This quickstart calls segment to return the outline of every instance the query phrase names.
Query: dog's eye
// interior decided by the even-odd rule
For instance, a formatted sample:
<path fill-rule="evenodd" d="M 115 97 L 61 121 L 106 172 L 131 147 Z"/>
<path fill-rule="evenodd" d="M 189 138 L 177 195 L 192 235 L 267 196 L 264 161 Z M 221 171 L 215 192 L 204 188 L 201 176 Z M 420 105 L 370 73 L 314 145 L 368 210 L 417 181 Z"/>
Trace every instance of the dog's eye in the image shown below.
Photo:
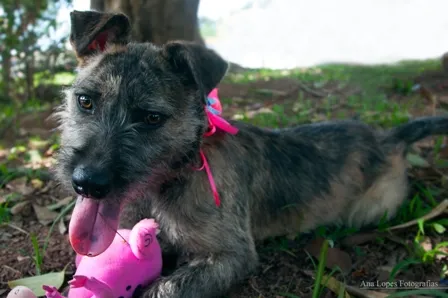
<path fill-rule="evenodd" d="M 93 105 L 92 101 L 90 97 L 86 95 L 78 95 L 77 98 L 78 103 L 80 106 L 80 107 L 84 109 L 89 110 L 93 107 Z"/>
<path fill-rule="evenodd" d="M 161 115 L 157 113 L 149 113 L 144 119 L 144 123 L 148 125 L 157 125 L 161 123 L 163 119 L 162 120 L 162 115 Z"/>

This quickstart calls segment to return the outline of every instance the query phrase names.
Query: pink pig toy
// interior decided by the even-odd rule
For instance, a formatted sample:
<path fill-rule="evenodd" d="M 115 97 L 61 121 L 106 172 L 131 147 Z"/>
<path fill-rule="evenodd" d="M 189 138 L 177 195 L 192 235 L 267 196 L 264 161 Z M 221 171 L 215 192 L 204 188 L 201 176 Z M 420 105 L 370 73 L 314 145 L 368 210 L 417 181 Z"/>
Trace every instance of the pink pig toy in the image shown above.
<path fill-rule="evenodd" d="M 109 248 L 102 253 L 94 257 L 83 256 L 79 255 L 76 256 L 76 265 L 77 269 L 72 280 L 69 281 L 70 287 L 68 298 L 131 298 L 136 289 L 147 286 L 161 275 L 162 267 L 162 254 L 161 249 L 156 237 L 156 231 L 159 225 L 152 219 L 143 219 L 130 230 L 123 229 L 119 230 Z M 6 298 L 34 298 L 36 297 L 27 287 L 19 286 L 13 289 Z M 47 298 L 64 298 L 55 287 L 43 286 Z"/>

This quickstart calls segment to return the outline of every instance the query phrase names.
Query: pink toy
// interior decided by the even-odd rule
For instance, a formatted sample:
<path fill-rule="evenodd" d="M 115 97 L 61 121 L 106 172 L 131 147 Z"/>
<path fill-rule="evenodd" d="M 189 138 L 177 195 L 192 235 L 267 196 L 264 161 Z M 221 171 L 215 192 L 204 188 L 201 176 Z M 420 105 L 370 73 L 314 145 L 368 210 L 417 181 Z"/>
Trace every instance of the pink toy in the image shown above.
<path fill-rule="evenodd" d="M 76 255 L 76 265 L 77 269 L 73 279 L 69 281 L 70 287 L 68 298 L 131 298 L 136 288 L 144 287 L 148 285 L 160 276 L 162 268 L 162 254 L 161 249 L 156 237 L 156 231 L 159 225 L 152 219 L 143 219 L 130 230 L 123 229 L 119 230 L 109 248 L 99 255 L 92 257 Z M 37 298 L 27 287 L 20 286 L 14 288 L 6 298 Z M 64 298 L 55 287 L 43 286 L 47 298 Z"/>

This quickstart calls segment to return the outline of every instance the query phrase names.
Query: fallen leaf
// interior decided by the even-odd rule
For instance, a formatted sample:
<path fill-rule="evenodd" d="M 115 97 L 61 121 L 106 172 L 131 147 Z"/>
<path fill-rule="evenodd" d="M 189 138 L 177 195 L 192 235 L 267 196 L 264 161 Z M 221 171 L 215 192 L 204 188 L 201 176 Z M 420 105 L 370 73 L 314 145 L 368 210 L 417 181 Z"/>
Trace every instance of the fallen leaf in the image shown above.
<path fill-rule="evenodd" d="M 50 210 L 56 210 L 69 204 L 74 198 L 72 196 L 68 196 L 61 200 L 58 200 L 55 204 L 49 205 L 46 207 Z"/>
<path fill-rule="evenodd" d="M 326 287 L 340 297 L 348 298 L 352 297 L 347 293 L 346 289 L 346 285 L 340 282 L 336 279 L 333 277 L 325 275 L 323 275 L 321 284 Z"/>
<path fill-rule="evenodd" d="M 436 253 L 435 257 L 440 261 L 444 259 L 448 259 L 448 242 L 444 242 L 442 243 L 438 243 L 435 248 L 436 248 L 438 253 Z"/>
<path fill-rule="evenodd" d="M 351 258 L 348 253 L 337 248 L 329 247 L 327 252 L 326 263 L 326 268 L 333 269 L 336 265 L 341 269 L 344 274 L 346 274 L 350 272 L 352 268 L 352 262 Z M 321 248 L 324 241 L 324 238 L 316 238 L 306 245 L 305 250 L 313 256 L 319 260 Z"/>
<path fill-rule="evenodd" d="M 33 208 L 35 212 L 37 218 L 40 223 L 45 226 L 51 223 L 55 220 L 58 215 L 59 214 L 55 212 L 50 210 L 47 207 L 43 207 L 36 204 L 33 204 Z"/>
<path fill-rule="evenodd" d="M 327 116 L 321 113 L 317 113 L 312 116 L 311 122 L 316 123 L 314 122 L 319 122 L 328 120 Z"/>
<path fill-rule="evenodd" d="M 34 188 L 27 184 L 27 177 L 22 177 L 13 180 L 9 182 L 6 186 L 10 191 L 18 193 L 26 196 L 31 194 L 34 192 Z"/>
<path fill-rule="evenodd" d="M 54 188 L 54 183 L 51 179 L 39 192 L 40 194 L 47 193 L 53 186 Z"/>
<path fill-rule="evenodd" d="M 406 157 L 408 161 L 412 166 L 416 167 L 420 167 L 425 168 L 430 167 L 430 163 L 420 156 L 416 154 L 408 153 Z"/>
<path fill-rule="evenodd" d="M 370 241 L 374 240 L 378 237 L 378 233 L 373 232 L 371 233 L 360 233 L 352 235 L 346 237 L 341 241 L 341 245 L 345 247 L 351 247 L 363 244 Z"/>
<path fill-rule="evenodd" d="M 29 143 L 29 147 L 33 149 L 42 149 L 47 146 L 48 146 L 49 142 L 50 141 L 44 140 L 38 140 L 32 139 L 27 143 Z"/>
<path fill-rule="evenodd" d="M 65 224 L 63 220 L 59 220 L 58 227 L 59 233 L 63 235 L 64 234 L 67 232 L 67 229 Z"/>
<path fill-rule="evenodd" d="M 44 184 L 44 182 L 38 179 L 32 179 L 31 181 L 31 185 L 36 189 L 42 189 L 42 188 Z"/>
<path fill-rule="evenodd" d="M 29 162 L 34 163 L 39 163 L 42 159 L 42 157 L 39 151 L 37 150 L 30 150 L 29 152 L 28 150 Z"/>
<path fill-rule="evenodd" d="M 423 241 L 420 242 L 421 247 L 426 251 L 428 251 L 432 250 L 433 247 L 431 241 L 429 237 L 425 237 Z"/>
<path fill-rule="evenodd" d="M 356 270 L 352 273 L 352 277 L 357 278 L 363 277 L 367 275 L 367 273 L 365 269 L 366 268 L 361 268 L 357 270 Z"/>
<path fill-rule="evenodd" d="M 345 288 L 345 292 L 354 297 L 361 298 L 384 298 L 388 297 L 388 294 L 385 294 L 380 292 L 369 290 L 362 289 L 357 287 L 344 284 L 343 284 Z M 326 276 L 328 275 L 323 275 L 322 278 L 322 283 L 325 283 L 326 280 L 334 279 L 337 283 L 341 284 L 342 283 L 338 281 L 332 277 Z M 306 270 L 302 270 L 303 273 L 315 279 L 315 275 L 313 271 Z M 334 280 L 331 284 L 333 285 L 335 284 Z M 336 293 L 337 296 L 340 293 Z"/>
<path fill-rule="evenodd" d="M 427 221 L 436 217 L 444 213 L 448 213 L 448 199 L 443 200 L 438 206 L 433 209 L 432 210 L 432 211 L 425 215 L 420 218 L 412 220 L 406 223 L 391 227 L 386 230 L 390 230 L 388 231 L 406 228 L 417 224 L 421 220 Z"/>
<path fill-rule="evenodd" d="M 28 256 L 20 256 L 20 254 L 17 258 L 17 261 L 20 262 L 24 260 L 30 259 L 30 257 Z"/>
<path fill-rule="evenodd" d="M 23 201 L 16 204 L 11 208 L 10 212 L 12 215 L 16 215 L 22 213 L 30 202 L 28 201 Z"/>
<path fill-rule="evenodd" d="M 287 92 L 283 91 L 276 90 L 270 89 L 258 89 L 254 91 L 258 92 L 257 93 L 266 95 L 277 96 L 283 96 L 287 95 Z"/>
<path fill-rule="evenodd" d="M 44 296 L 45 292 L 42 288 L 43 285 L 46 285 L 56 287 L 58 290 L 62 286 L 65 276 L 65 267 L 64 270 L 59 272 L 54 272 L 36 276 L 19 279 L 11 281 L 8 281 L 8 286 L 12 289 L 17 286 L 25 286 L 32 290 L 33 293 L 37 296 Z"/>
<path fill-rule="evenodd" d="M 248 118 L 252 118 L 259 114 L 275 114 L 275 112 L 273 110 L 266 107 L 264 107 L 257 110 L 247 112 L 246 115 Z"/>

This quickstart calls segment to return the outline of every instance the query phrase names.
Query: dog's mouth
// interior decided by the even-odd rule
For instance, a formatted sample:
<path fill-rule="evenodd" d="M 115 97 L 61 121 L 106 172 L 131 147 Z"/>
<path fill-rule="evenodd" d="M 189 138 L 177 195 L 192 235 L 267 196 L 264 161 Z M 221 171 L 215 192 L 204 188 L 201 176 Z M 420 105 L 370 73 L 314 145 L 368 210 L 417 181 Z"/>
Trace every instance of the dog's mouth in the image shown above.
<path fill-rule="evenodd" d="M 75 252 L 81 255 L 94 256 L 101 254 L 110 246 L 113 241 L 118 228 L 121 205 L 116 201 L 105 198 L 100 201 L 78 196 L 76 204 L 72 214 L 69 226 L 69 238 L 72 246 Z"/>

